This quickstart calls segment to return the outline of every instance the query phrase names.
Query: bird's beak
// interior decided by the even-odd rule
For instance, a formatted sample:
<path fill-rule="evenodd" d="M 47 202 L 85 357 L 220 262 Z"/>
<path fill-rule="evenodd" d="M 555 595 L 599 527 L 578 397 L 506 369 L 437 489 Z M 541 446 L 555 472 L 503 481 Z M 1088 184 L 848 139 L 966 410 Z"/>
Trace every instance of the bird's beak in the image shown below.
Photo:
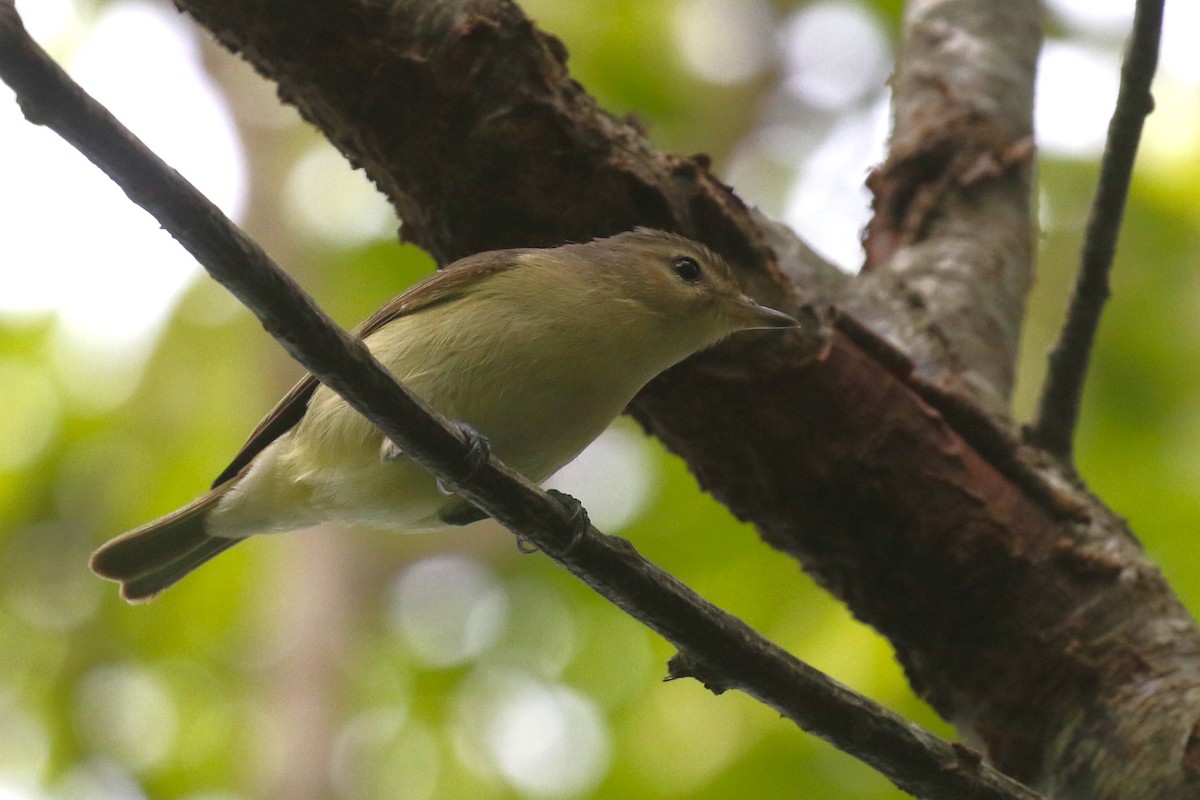
<path fill-rule="evenodd" d="M 762 305 L 743 295 L 734 306 L 730 315 L 731 320 L 740 330 L 763 329 L 774 329 L 800 327 L 800 323 L 791 316 L 782 312 Z"/>

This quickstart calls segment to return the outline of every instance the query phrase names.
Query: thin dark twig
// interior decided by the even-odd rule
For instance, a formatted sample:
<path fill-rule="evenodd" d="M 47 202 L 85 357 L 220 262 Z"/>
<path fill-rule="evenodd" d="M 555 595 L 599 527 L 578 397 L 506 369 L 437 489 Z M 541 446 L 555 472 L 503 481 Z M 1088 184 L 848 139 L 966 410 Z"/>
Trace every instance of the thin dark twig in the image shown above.
<path fill-rule="evenodd" d="M 208 272 L 243 302 L 298 361 L 349 402 L 406 452 L 441 478 L 451 480 L 461 494 L 568 569 L 608 599 L 670 640 L 682 653 L 673 663 L 673 675 L 698 677 L 716 691 L 735 687 L 763 701 L 800 725 L 881 771 L 900 787 L 920 797 L 1036 800 L 1037 795 L 981 762 L 971 751 L 949 744 L 825 676 L 758 635 L 739 620 L 704 600 L 636 553 L 631 544 L 583 525 L 564 505 L 492 458 L 463 481 L 471 449 L 456 430 L 396 382 L 359 342 L 337 327 L 267 255 L 217 209 L 72 82 L 26 34 L 11 0 L 0 0 L 0 77 L 16 90 L 19 102 L 29 120 L 49 126 L 88 157 L 191 252 Z"/>
<path fill-rule="evenodd" d="M 1086 230 L 1078 275 L 1065 324 L 1049 357 L 1048 371 L 1035 420 L 1028 431 L 1029 440 L 1063 459 L 1070 461 L 1086 375 L 1103 307 L 1110 294 L 1109 277 L 1144 121 L 1155 105 L 1150 89 L 1157 66 L 1164 0 L 1137 0 L 1132 30 L 1122 68 L 1120 89 L 1109 127 L 1098 182 Z"/>

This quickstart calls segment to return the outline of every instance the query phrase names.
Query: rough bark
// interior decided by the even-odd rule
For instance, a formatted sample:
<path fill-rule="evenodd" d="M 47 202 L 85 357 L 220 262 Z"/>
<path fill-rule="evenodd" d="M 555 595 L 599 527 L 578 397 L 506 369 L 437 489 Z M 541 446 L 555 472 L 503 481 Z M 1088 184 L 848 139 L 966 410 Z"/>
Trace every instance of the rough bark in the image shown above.
<path fill-rule="evenodd" d="M 1031 209 L 1033 79 L 1041 40 L 1040 4 L 1036 0 L 990 3 L 914 0 L 907 5 L 901 56 L 893 82 L 893 132 L 888 159 L 867 180 L 875 196 L 875 214 L 865 236 L 867 261 L 855 292 L 860 299 L 871 299 L 888 312 L 869 316 L 882 332 L 908 321 L 910 328 L 893 331 L 925 376 L 950 390 L 971 393 L 989 412 L 1004 413 L 1008 406 L 1026 294 L 1032 284 L 1034 236 Z M 922 311 L 916 315 L 903 310 L 915 303 Z"/>
<path fill-rule="evenodd" d="M 650 386 L 634 405 L 637 418 L 689 462 L 700 482 L 779 549 L 794 555 L 851 609 L 890 638 L 915 687 L 1003 770 L 1053 796 L 1064 798 L 1184 798 L 1200 792 L 1196 627 L 1122 523 L 1052 463 L 1041 463 L 971 402 L 972 392 L 990 412 L 1003 406 L 1028 270 L 1027 177 L 1021 135 L 1029 109 L 974 108 L 967 102 L 931 167 L 919 158 L 918 183 L 936 185 L 913 215 L 893 215 L 883 228 L 900 236 L 889 243 L 872 231 L 872 273 L 912 284 L 933 312 L 898 293 L 868 320 L 921 365 L 851 318 L 839 321 L 826 356 L 814 364 L 800 341 L 744 337 L 674 370 Z M 444 261 L 479 249 L 577 240 L 641 224 L 674 229 L 706 241 L 736 262 L 748 290 L 765 301 L 796 311 L 802 291 L 785 278 L 812 270 L 779 262 L 779 230 L 766 231 L 708 171 L 704 159 L 683 159 L 656 152 L 635 127 L 604 114 L 567 74 L 563 45 L 532 26 L 513 5 L 497 0 L 442 2 L 180 0 L 224 44 L 243 53 L 388 194 L 404 220 L 406 235 Z M 914 5 L 906 47 L 992 41 L 991 49 L 941 48 L 942 63 L 952 74 L 1015 55 L 1002 41 L 1034 28 L 1020 17 L 1004 30 L 970 30 L 968 18 L 937 11 L 994 4 L 946 1 Z M 912 156 L 902 126 L 928 124 L 921 113 L 898 112 L 892 166 Z M 995 73 L 1025 91 L 1032 72 L 1023 64 Z M 929 14 L 939 20 L 932 33 L 911 29 Z M 900 66 L 901 81 L 929 78 Z M 975 114 L 1007 120 L 997 131 Z M 945 336 L 942 348 L 928 347 L 930 332 Z"/>

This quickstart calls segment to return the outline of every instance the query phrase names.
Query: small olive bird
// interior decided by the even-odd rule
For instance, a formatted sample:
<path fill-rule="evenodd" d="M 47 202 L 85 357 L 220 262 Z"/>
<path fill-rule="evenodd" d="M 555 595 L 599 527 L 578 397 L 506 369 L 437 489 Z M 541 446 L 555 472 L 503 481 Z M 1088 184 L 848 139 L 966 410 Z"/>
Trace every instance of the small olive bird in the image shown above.
<path fill-rule="evenodd" d="M 459 260 L 397 297 L 355 331 L 385 368 L 438 412 L 479 432 L 499 458 L 535 483 L 545 480 L 603 432 L 645 384 L 663 370 L 740 330 L 796 327 L 794 318 L 756 303 L 741 293 L 726 262 L 701 244 L 663 231 L 641 229 L 582 244 L 485 252 Z M 431 475 L 410 459 L 342 399 L 309 374 L 294 387 L 257 428 L 207 494 L 185 507 L 107 542 L 94 553 L 90 565 L 98 575 L 121 583 L 121 596 L 132 602 L 148 600 L 221 552 L 250 535 L 295 530 L 330 521 L 420 531 L 470 522 L 484 516 L 466 501 L 444 493 Z"/>

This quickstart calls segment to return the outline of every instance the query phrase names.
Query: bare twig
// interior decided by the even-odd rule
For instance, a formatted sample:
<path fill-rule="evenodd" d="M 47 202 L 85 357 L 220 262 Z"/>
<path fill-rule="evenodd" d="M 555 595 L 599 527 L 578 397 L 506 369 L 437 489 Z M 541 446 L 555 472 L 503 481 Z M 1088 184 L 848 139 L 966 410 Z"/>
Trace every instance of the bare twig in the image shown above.
<path fill-rule="evenodd" d="M 146 209 L 221 283 L 243 302 L 296 359 L 360 411 L 408 454 L 439 476 L 456 484 L 460 493 L 566 567 L 608 599 L 670 640 L 681 651 L 672 673 L 698 677 L 716 691 L 736 687 L 766 703 L 802 726 L 880 770 L 904 790 L 929 798 L 1037 798 L 1035 794 L 986 765 L 971 750 L 946 743 L 807 666 L 695 594 L 637 554 L 629 543 L 591 528 L 577 531 L 568 509 L 493 458 L 462 481 L 469 448 L 450 425 L 397 383 L 359 343 L 340 329 L 246 235 L 68 78 L 26 34 L 11 0 L 0 0 L 0 77 L 13 88 L 29 121 L 49 126 L 104 170 L 134 202 Z"/>
<path fill-rule="evenodd" d="M 1070 460 L 1086 374 L 1102 310 L 1110 294 L 1109 277 L 1138 146 L 1146 116 L 1154 109 L 1150 87 L 1156 70 L 1163 15 L 1164 0 L 1137 0 L 1132 30 L 1122 68 L 1119 94 L 1110 124 L 1098 182 L 1086 230 L 1077 279 L 1065 323 L 1049 359 L 1048 370 L 1035 419 L 1027 434 L 1029 441 L 1066 460 Z"/>

